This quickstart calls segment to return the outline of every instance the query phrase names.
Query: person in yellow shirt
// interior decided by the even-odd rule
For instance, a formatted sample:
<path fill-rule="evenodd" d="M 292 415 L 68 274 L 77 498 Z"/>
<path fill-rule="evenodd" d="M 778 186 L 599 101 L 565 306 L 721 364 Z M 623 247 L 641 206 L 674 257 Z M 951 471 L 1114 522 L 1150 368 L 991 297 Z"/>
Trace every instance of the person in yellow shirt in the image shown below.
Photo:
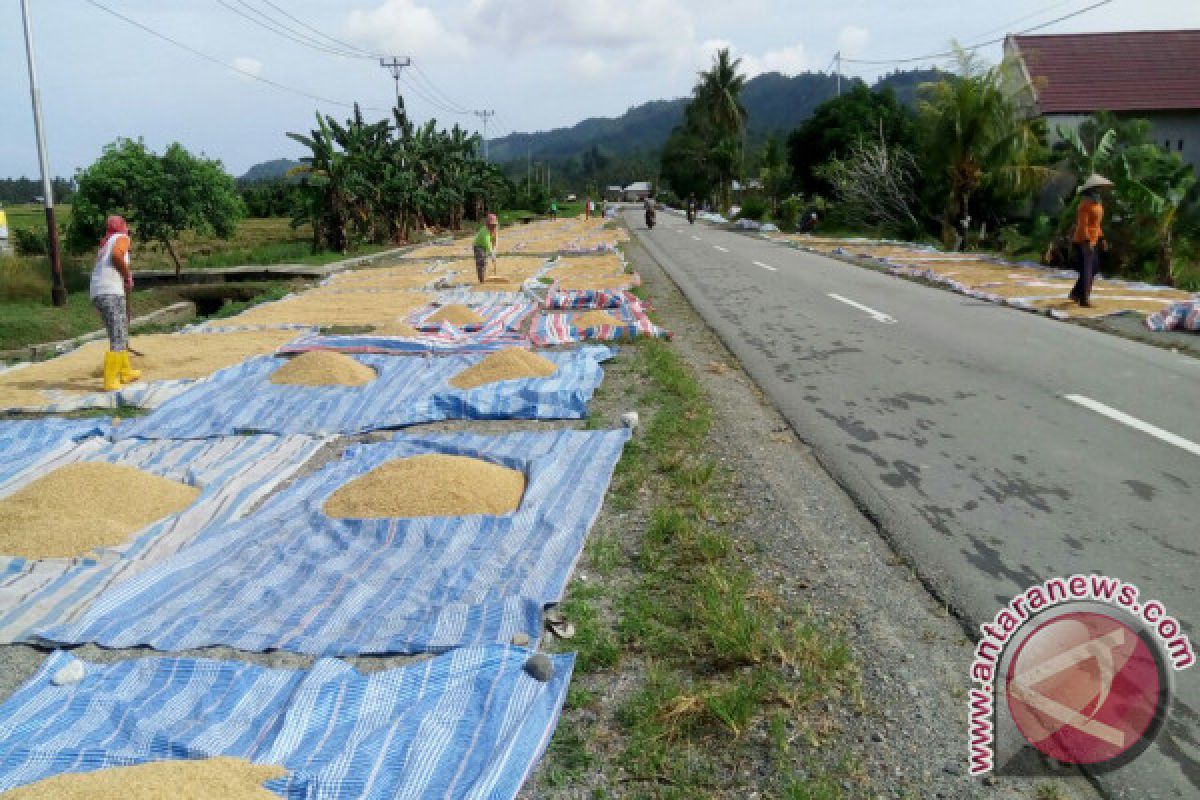
<path fill-rule="evenodd" d="M 1098 262 L 1098 249 L 1102 246 L 1103 238 L 1102 223 L 1104 210 L 1100 191 L 1113 187 L 1112 181 L 1093 173 L 1078 191 L 1082 196 L 1077 213 L 1077 220 L 1072 240 L 1072 255 L 1080 276 L 1068 296 L 1082 307 L 1091 307 L 1090 296 Z"/>

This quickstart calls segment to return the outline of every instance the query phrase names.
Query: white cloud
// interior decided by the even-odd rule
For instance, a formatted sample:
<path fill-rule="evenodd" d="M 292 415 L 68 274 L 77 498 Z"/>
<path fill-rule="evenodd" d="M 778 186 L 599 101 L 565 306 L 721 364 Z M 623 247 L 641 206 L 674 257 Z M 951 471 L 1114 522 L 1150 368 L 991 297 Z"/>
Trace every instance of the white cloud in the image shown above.
<path fill-rule="evenodd" d="M 461 57 L 469 53 L 467 38 L 461 32 L 449 30 L 430 8 L 419 5 L 413 0 L 385 0 L 382 4 L 371 10 L 352 10 L 345 22 L 346 37 L 370 49 L 389 54 L 425 57 Z"/>
<path fill-rule="evenodd" d="M 842 28 L 837 39 L 839 49 L 843 57 L 850 58 L 858 58 L 864 55 L 872 34 L 868 29 L 856 26 L 850 25 Z"/>
<path fill-rule="evenodd" d="M 599 79 L 605 75 L 607 62 L 600 54 L 592 50 L 586 50 L 573 54 L 570 64 L 574 73 L 581 78 L 588 80 Z"/>
<path fill-rule="evenodd" d="M 250 75 L 257 76 L 262 73 L 263 63 L 255 58 L 242 56 L 234 58 L 231 63 L 234 69 Z"/>
<path fill-rule="evenodd" d="M 759 56 L 749 54 L 742 56 L 742 67 L 747 76 L 752 78 L 760 74 L 771 72 L 778 72 L 788 76 L 796 75 L 812 68 L 812 63 L 803 44 L 797 44 L 793 46 L 768 51 Z"/>
<path fill-rule="evenodd" d="M 470 0 L 466 15 L 466 27 L 477 39 L 504 47 L 525 48 L 543 45 L 586 48 L 621 53 L 634 51 L 649 45 L 670 48 L 673 42 L 692 42 L 696 36 L 691 14 L 684 0 L 585 0 L 581 2 L 546 2 L 542 0 Z"/>

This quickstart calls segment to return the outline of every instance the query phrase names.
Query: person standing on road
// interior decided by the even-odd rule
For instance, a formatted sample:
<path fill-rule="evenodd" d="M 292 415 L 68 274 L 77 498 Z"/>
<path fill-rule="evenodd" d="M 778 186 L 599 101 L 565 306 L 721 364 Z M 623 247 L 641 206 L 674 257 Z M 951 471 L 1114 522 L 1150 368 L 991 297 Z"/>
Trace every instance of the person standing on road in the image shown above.
<path fill-rule="evenodd" d="M 689 195 L 686 204 L 686 213 L 689 224 L 694 224 L 696 218 L 697 208 L 697 204 L 694 193 Z"/>
<path fill-rule="evenodd" d="M 1072 240 L 1072 255 L 1079 273 L 1079 278 L 1068 296 L 1082 307 L 1091 307 L 1090 296 L 1098 262 L 1098 249 L 1103 247 L 1103 234 L 1101 226 L 1103 218 L 1102 190 L 1113 186 L 1112 182 L 1097 174 L 1092 174 L 1078 190 L 1082 197 L 1077 213 L 1077 220 Z"/>
<path fill-rule="evenodd" d="M 140 379 L 140 372 L 131 367 L 128 349 L 128 323 L 127 300 L 134 284 L 130 264 L 131 239 L 126 222 L 122 216 L 112 215 L 106 219 L 106 235 L 101 241 L 91 277 L 89 295 L 104 324 L 109 344 L 103 363 L 104 391 L 118 391 L 124 383 L 131 383 Z"/>
<path fill-rule="evenodd" d="M 594 209 L 594 205 L 592 200 L 588 196 L 585 200 L 584 209 L 585 207 L 585 220 L 590 220 Z"/>
<path fill-rule="evenodd" d="M 556 201 L 551 201 L 549 209 L 550 216 L 552 220 L 557 220 L 558 207 Z"/>
<path fill-rule="evenodd" d="M 498 217 L 493 213 L 489 213 L 486 219 L 486 224 L 479 229 L 473 243 L 473 251 L 478 281 L 481 284 L 485 282 L 487 264 L 489 257 L 495 271 L 497 265 L 496 252 L 498 245 Z"/>

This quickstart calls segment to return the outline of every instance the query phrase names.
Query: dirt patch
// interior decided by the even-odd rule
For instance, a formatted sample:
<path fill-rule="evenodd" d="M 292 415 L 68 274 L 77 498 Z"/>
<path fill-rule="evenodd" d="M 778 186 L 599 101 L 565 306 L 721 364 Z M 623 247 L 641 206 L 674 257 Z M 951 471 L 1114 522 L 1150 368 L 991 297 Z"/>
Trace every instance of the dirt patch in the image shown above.
<path fill-rule="evenodd" d="M 28 559 L 67 558 L 82 556 L 98 548 L 119 545 L 150 524 L 188 507 L 201 492 L 198 488 L 175 482 L 128 466 L 94 462 L 85 462 L 61 467 L 36 480 L 0 501 L 0 554 Z"/>
<path fill-rule="evenodd" d="M 324 514 L 334 518 L 379 519 L 440 516 L 501 515 L 512 513 L 518 508 L 525 489 L 525 477 L 522 472 L 474 458 L 459 456 L 432 454 L 390 461 L 338 489 L 324 504 Z"/>
<path fill-rule="evenodd" d="M 5 800 L 161 800 L 167 798 L 178 800 L 273 800 L 278 796 L 262 787 L 265 781 L 286 776 L 288 771 L 281 766 L 255 764 L 238 758 L 218 757 L 199 760 L 174 760 L 55 776 L 3 793 Z"/>
<path fill-rule="evenodd" d="M 467 306 L 456 304 L 450 304 L 442 307 L 426 320 L 426 324 L 439 324 L 445 322 L 460 327 L 468 325 L 482 325 L 485 321 L 483 317 Z"/>
<path fill-rule="evenodd" d="M 296 337 L 295 331 L 241 331 L 226 333 L 158 334 L 132 337 L 131 343 L 143 356 L 131 356 L 133 366 L 143 372 L 142 380 L 196 380 L 255 355 L 269 354 Z M 102 371 L 103 355 L 107 348 L 107 342 L 92 342 L 57 358 L 23 367 L 0 375 L 0 407 L 36 407 L 50 402 L 47 390 L 82 395 L 103 391 Z"/>
<path fill-rule="evenodd" d="M 378 377 L 376 371 L 362 364 L 350 356 L 338 352 L 315 351 L 305 353 L 293 358 L 273 372 L 270 377 L 270 382 L 274 384 L 302 386 L 362 386 L 370 383 Z"/>
<path fill-rule="evenodd" d="M 488 384 L 502 381 L 546 377 L 557 372 L 557 364 L 541 356 L 519 348 L 509 348 L 488 355 L 477 364 L 467 368 L 450 379 L 450 385 L 460 389 L 469 389 Z"/>

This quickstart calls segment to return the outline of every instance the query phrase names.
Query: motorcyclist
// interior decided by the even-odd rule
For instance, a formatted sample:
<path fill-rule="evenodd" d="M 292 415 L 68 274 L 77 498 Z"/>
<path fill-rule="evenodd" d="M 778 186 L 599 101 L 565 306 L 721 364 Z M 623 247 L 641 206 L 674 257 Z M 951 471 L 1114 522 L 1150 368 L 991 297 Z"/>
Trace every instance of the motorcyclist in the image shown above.
<path fill-rule="evenodd" d="M 697 208 L 697 202 L 694 193 L 689 195 L 686 204 L 686 213 L 689 224 L 694 224 L 696 218 Z"/>
<path fill-rule="evenodd" d="M 656 220 L 656 208 L 654 199 L 648 195 L 644 200 L 645 220 L 648 228 L 653 228 Z"/>

